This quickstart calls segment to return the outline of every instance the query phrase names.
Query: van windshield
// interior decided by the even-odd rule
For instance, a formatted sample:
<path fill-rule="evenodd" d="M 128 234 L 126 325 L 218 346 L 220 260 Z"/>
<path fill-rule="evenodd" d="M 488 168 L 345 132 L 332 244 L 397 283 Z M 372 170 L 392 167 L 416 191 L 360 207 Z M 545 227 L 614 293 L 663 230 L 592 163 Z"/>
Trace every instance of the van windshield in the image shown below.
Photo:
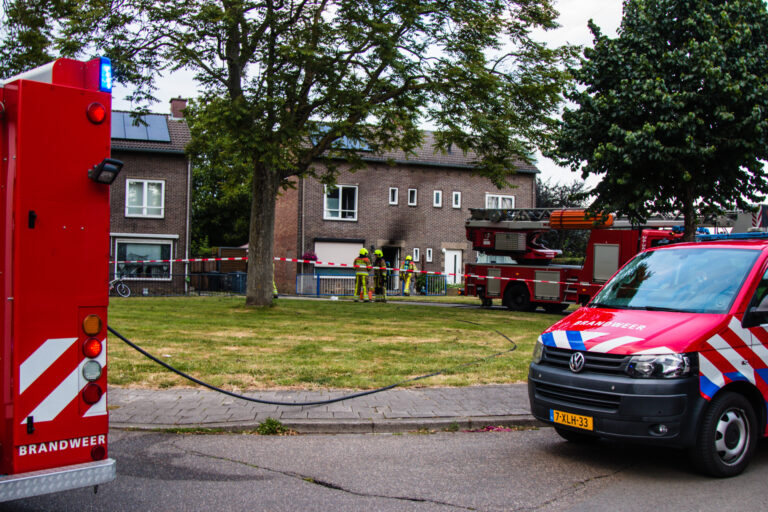
<path fill-rule="evenodd" d="M 588 306 L 592 307 L 709 313 L 726 313 L 759 254 L 757 250 L 704 247 L 700 248 L 684 248 L 659 250 L 640 254 L 619 271 L 601 290 Z"/>

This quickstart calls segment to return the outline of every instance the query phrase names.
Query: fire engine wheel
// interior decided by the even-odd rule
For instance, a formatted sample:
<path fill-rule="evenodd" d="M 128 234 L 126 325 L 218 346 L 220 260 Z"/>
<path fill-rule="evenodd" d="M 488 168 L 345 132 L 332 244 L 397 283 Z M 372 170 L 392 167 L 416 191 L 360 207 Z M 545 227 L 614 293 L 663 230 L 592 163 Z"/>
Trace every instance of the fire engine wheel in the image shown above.
<path fill-rule="evenodd" d="M 742 395 L 730 392 L 723 392 L 712 400 L 705 412 L 699 427 L 696 446 L 691 450 L 692 463 L 705 474 L 718 477 L 728 477 L 740 474 L 748 465 L 756 447 L 756 422 L 754 410 L 749 401 Z"/>
<path fill-rule="evenodd" d="M 597 436 L 558 426 L 555 426 L 555 431 L 565 440 L 572 443 L 581 444 L 588 444 L 596 442 L 599 438 Z"/>
<path fill-rule="evenodd" d="M 533 311 L 537 306 L 531 302 L 528 288 L 524 284 L 518 283 L 507 287 L 504 295 L 503 304 L 511 310 L 518 311 Z"/>
<path fill-rule="evenodd" d="M 131 292 L 129 287 L 124 283 L 121 282 L 116 285 L 115 289 L 117 294 L 122 297 L 129 297 Z"/>

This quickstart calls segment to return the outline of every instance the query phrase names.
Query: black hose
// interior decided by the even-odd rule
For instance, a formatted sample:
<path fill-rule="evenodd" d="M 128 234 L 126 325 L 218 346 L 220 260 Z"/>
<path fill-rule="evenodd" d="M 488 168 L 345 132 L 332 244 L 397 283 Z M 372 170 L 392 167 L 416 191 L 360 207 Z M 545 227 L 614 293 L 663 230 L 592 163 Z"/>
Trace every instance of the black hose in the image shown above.
<path fill-rule="evenodd" d="M 476 364 L 508 353 L 516 350 L 517 346 L 512 340 L 497 330 L 493 330 L 514 345 L 511 349 L 493 354 L 489 356 L 424 375 L 411 378 L 383 387 L 351 394 L 336 398 L 321 401 L 305 402 L 284 402 L 259 399 L 242 395 L 219 388 L 191 376 L 175 368 L 152 355 L 122 335 L 109 325 L 108 330 L 128 345 L 148 358 L 169 370 L 197 384 L 218 392 L 240 399 L 261 404 L 283 406 L 313 406 L 329 404 L 381 392 L 412 382 L 442 374 L 448 371 Z M 482 325 L 477 323 L 464 320 L 459 321 L 476 325 Z"/>

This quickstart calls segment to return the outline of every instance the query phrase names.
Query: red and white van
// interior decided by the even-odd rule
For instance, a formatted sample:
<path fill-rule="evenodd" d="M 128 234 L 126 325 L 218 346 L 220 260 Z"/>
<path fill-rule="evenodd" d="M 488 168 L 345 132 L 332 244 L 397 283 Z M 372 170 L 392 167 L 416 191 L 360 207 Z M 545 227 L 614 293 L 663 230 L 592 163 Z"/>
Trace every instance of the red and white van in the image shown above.
<path fill-rule="evenodd" d="M 550 327 L 537 341 L 529 371 L 529 397 L 535 418 L 553 425 L 562 438 L 578 443 L 602 438 L 686 448 L 697 468 L 713 476 L 732 476 L 743 472 L 753 454 L 758 437 L 767 435 L 766 410 L 768 396 L 768 239 L 725 240 L 673 245 L 642 252 L 620 269 L 589 303 Z"/>

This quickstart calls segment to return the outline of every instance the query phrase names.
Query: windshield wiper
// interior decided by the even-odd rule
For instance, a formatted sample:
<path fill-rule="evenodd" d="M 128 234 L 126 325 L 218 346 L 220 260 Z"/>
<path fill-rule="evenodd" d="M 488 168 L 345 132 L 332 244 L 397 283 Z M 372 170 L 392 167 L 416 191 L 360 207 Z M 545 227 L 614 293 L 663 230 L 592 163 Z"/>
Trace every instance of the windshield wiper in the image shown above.
<path fill-rule="evenodd" d="M 635 309 L 652 311 L 673 312 L 683 312 L 679 308 L 675 308 L 655 306 L 630 306 L 630 309 Z"/>

